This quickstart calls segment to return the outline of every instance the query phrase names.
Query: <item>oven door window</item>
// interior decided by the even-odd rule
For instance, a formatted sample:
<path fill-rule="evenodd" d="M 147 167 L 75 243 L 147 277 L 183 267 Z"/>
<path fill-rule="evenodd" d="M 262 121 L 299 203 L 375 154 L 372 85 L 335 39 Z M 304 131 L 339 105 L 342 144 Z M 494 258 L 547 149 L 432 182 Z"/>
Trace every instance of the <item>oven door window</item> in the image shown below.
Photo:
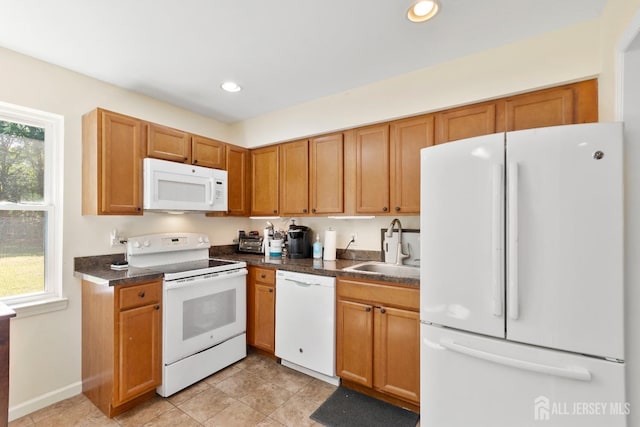
<path fill-rule="evenodd" d="M 183 324 L 182 339 L 186 341 L 196 336 L 214 331 L 225 326 L 233 324 L 236 320 L 236 291 L 233 289 L 222 292 L 208 295 L 188 300 L 183 302 Z"/>

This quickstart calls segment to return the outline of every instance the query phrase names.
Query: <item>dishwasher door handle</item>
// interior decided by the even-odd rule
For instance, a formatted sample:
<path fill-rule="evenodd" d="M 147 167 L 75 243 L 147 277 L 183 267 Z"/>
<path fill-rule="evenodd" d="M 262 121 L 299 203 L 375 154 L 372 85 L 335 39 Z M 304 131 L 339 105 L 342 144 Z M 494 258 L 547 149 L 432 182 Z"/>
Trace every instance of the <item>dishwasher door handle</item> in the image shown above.
<path fill-rule="evenodd" d="M 318 283 L 314 283 L 296 280 L 288 278 L 284 278 L 284 280 L 294 283 L 299 286 L 306 287 L 319 285 Z"/>

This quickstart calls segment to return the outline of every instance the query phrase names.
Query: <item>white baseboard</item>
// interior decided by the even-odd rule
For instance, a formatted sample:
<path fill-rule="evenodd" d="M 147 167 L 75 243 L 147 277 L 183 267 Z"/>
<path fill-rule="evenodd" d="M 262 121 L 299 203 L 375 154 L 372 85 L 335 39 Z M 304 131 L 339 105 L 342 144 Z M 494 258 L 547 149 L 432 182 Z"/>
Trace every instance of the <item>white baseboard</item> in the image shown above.
<path fill-rule="evenodd" d="M 9 421 L 15 420 L 50 405 L 74 396 L 80 394 L 82 391 L 82 382 L 77 382 L 56 390 L 44 394 L 19 404 L 9 407 L 8 416 Z"/>

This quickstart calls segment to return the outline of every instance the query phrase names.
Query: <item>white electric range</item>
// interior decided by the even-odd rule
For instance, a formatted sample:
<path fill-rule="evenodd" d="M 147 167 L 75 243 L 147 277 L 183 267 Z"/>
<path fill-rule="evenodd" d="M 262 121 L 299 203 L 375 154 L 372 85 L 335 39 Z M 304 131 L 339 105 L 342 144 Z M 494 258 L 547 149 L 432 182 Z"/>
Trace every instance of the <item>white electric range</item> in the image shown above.
<path fill-rule="evenodd" d="M 246 262 L 209 258 L 209 240 L 207 235 L 199 233 L 166 233 L 131 237 L 127 241 L 127 253 L 130 270 L 141 269 L 164 272 L 163 295 L 163 323 L 162 384 L 156 391 L 165 398 L 247 356 L 246 355 Z"/>

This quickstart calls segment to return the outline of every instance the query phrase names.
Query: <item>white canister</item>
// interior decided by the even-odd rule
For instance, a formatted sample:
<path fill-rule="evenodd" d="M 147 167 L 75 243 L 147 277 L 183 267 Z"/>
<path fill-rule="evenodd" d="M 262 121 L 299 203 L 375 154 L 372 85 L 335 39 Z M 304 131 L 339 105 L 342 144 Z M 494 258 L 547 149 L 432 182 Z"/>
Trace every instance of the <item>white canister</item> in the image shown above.
<path fill-rule="evenodd" d="M 271 239 L 269 243 L 269 256 L 276 257 L 280 257 L 282 254 L 282 248 L 283 240 L 281 239 Z"/>

